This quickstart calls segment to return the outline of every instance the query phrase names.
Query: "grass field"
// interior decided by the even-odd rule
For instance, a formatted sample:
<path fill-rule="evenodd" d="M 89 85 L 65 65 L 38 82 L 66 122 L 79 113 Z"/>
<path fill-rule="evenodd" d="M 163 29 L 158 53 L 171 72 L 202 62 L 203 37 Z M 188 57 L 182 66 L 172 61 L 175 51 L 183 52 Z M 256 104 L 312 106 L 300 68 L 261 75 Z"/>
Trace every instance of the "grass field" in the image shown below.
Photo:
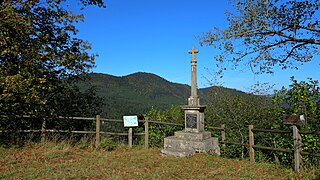
<path fill-rule="evenodd" d="M 6 148 L 0 147 L 0 179 L 312 179 L 312 171 L 305 172 L 301 174 L 297 174 L 289 169 L 284 169 L 275 165 L 263 163 L 252 163 L 245 160 L 239 160 L 229 159 L 203 154 L 197 154 L 191 157 L 186 158 L 164 157 L 159 154 L 160 149 L 154 149 L 132 148 L 134 149 L 122 148 L 108 152 L 103 150 L 81 149 L 77 146 L 73 147 L 65 143 L 56 144 L 52 143 L 46 143 L 42 144 L 35 144 L 19 148 Z"/>

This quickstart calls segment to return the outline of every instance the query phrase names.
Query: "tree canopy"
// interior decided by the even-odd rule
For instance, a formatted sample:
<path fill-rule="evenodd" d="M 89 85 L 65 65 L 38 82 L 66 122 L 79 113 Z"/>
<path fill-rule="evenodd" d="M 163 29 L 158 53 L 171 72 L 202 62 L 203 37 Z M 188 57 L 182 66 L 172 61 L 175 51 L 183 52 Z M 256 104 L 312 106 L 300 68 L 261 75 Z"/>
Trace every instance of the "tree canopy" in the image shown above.
<path fill-rule="evenodd" d="M 207 45 L 216 47 L 220 51 L 215 58 L 220 73 L 229 68 L 234 69 L 240 65 L 244 65 L 250 68 L 255 74 L 268 73 L 274 73 L 274 67 L 279 65 L 282 69 L 291 68 L 298 68 L 299 65 L 313 60 L 316 54 L 320 54 L 319 48 L 320 44 L 320 23 L 319 19 L 320 15 L 319 9 L 320 5 L 320 0 L 231 0 L 234 10 L 225 12 L 229 23 L 227 29 L 221 29 L 217 27 L 203 34 L 199 39 L 201 45 Z"/>
<path fill-rule="evenodd" d="M 89 71 L 94 65 L 94 60 L 95 56 L 87 52 L 91 47 L 87 41 L 77 38 L 77 30 L 74 24 L 84 19 L 83 14 L 74 14 L 68 5 L 68 1 L 64 0 L 18 0 L 10 1 L 2 0 L 0 3 L 0 105 L 0 114 L 37 114 L 41 113 L 54 114 L 55 110 L 59 110 L 59 104 L 62 93 L 65 99 L 67 94 L 72 87 L 70 81 Z M 82 7 L 89 5 L 96 5 L 100 7 L 104 6 L 103 0 L 81 0 Z"/>

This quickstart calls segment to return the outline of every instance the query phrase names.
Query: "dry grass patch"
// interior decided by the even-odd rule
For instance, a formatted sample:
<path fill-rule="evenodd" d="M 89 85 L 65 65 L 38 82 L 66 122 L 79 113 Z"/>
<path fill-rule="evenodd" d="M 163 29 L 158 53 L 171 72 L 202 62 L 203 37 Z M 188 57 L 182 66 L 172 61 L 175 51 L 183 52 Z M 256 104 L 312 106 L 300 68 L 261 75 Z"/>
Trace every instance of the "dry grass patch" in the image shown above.
<path fill-rule="evenodd" d="M 94 179 L 188 179 L 304 179 L 312 179 L 312 172 L 305 172 L 302 174 L 296 174 L 291 170 L 283 169 L 271 164 L 257 163 L 251 163 L 247 161 L 243 161 L 228 159 L 202 154 L 197 154 L 191 157 L 187 158 L 164 157 L 159 154 L 160 149 L 142 149 L 138 148 L 130 149 L 124 148 L 115 150 L 110 152 L 99 150 L 81 149 L 77 147 L 48 143 L 46 144 L 34 145 L 21 148 L 0 148 L 0 178 L 11 179 L 55 179 L 59 178 Z"/>

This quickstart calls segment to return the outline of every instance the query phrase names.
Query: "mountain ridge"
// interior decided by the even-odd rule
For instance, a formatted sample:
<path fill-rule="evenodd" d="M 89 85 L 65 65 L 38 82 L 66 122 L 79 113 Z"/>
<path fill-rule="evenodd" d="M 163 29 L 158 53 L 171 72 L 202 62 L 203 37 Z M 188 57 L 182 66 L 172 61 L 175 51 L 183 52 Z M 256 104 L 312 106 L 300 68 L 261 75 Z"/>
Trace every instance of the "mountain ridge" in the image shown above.
<path fill-rule="evenodd" d="M 183 105 L 187 104 L 187 100 L 190 95 L 190 85 L 171 82 L 155 74 L 143 72 L 137 72 L 124 76 L 116 76 L 108 74 L 98 73 L 92 73 L 88 74 L 89 79 L 84 82 L 77 83 L 81 90 L 91 86 L 96 87 L 98 95 L 104 98 L 106 104 L 101 115 L 111 118 L 120 118 L 124 115 L 144 114 L 153 107 L 160 110 L 164 110 L 172 106 Z M 214 87 L 201 88 L 197 90 L 200 98 L 200 103 L 203 104 Z M 234 90 L 234 91 L 241 92 L 241 91 Z"/>

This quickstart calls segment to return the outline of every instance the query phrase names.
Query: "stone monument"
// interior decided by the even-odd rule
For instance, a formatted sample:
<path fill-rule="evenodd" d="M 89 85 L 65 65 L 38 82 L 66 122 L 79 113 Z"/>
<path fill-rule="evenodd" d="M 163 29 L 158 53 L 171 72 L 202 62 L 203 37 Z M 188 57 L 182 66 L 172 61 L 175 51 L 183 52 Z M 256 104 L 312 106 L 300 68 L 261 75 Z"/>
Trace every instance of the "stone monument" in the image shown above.
<path fill-rule="evenodd" d="M 184 110 L 185 118 L 185 129 L 182 131 L 177 131 L 174 136 L 171 136 L 164 139 L 164 149 L 160 150 L 163 155 L 184 157 L 192 155 L 197 152 L 206 152 L 214 154 L 220 155 L 220 149 L 218 145 L 218 139 L 211 137 L 211 132 L 205 131 L 204 128 L 204 111 L 207 106 L 200 105 L 199 98 L 197 94 L 197 86 L 196 65 L 197 61 L 196 59 L 196 55 L 199 51 L 192 46 L 192 49 L 188 51 L 192 55 L 191 66 L 191 95 L 188 99 L 188 105 L 182 106 Z"/>

